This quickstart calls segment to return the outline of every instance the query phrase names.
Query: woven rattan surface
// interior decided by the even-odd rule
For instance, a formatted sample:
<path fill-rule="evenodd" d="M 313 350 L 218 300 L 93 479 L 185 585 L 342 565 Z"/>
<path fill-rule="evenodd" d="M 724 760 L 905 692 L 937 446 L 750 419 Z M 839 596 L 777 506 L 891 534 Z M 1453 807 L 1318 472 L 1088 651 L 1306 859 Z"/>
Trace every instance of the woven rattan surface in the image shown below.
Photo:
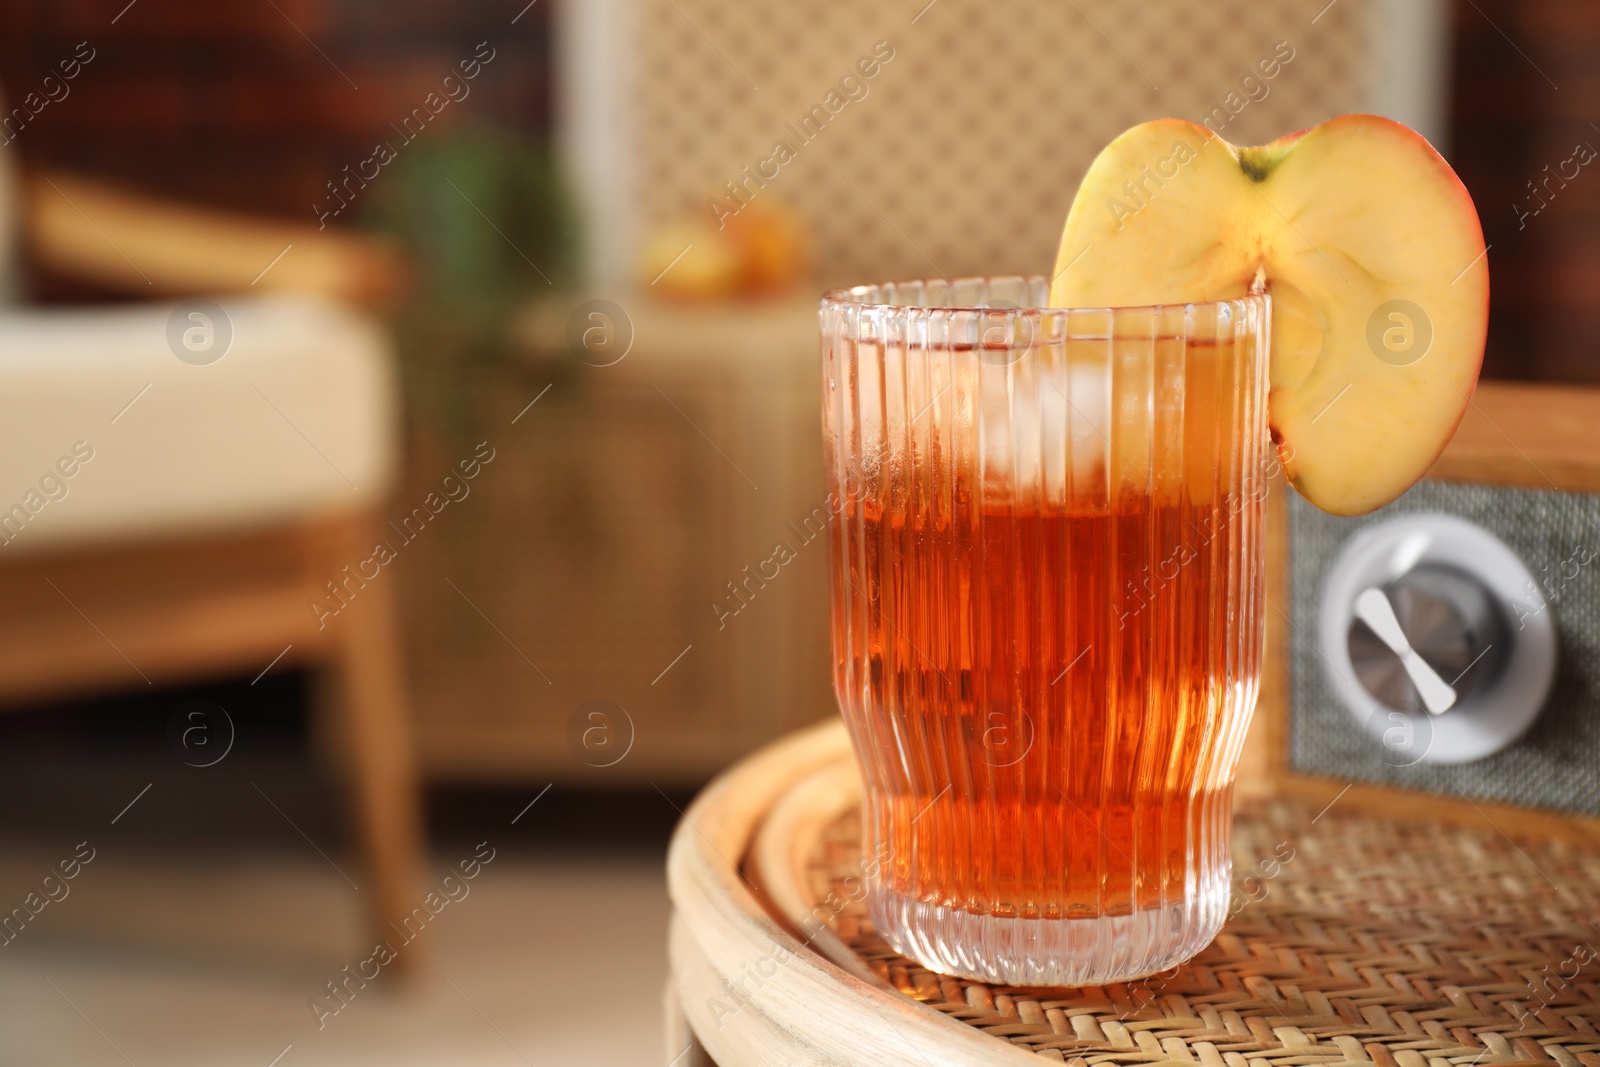
<path fill-rule="evenodd" d="M 1387 1067 L 1443 1067 L 1447 1064 L 1557 1063 L 1600 1067 L 1600 954 L 1589 946 L 1600 945 L 1600 854 L 1573 846 L 1508 839 L 1486 822 L 1480 833 L 1384 819 L 1281 802 L 1244 805 L 1235 826 L 1233 914 L 1216 941 L 1190 963 L 1164 975 L 1122 985 L 1081 989 L 1011 989 L 935 974 L 894 952 L 875 932 L 857 892 L 859 817 L 853 809 L 831 826 L 809 871 L 820 916 L 843 904 L 830 923 L 841 939 L 890 985 L 944 1014 L 1052 1060 L 1086 1063 L 1200 1063 L 1221 1066 L 1375 1063 Z"/>

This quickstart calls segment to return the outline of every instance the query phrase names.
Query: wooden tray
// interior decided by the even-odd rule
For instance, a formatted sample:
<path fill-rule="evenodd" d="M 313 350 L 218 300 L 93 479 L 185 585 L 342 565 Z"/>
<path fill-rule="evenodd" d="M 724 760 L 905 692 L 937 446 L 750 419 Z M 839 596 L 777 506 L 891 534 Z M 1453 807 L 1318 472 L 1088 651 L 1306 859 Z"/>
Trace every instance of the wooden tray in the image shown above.
<path fill-rule="evenodd" d="M 753 755 L 711 785 L 688 811 L 671 847 L 673 1017 L 667 1059 L 689 1064 L 1018 1064 L 1048 1060 L 1078 1063 L 1199 1063 L 1224 1067 L 1345 1063 L 1403 1067 L 1523 1063 L 1600 1066 L 1600 947 L 1600 883 L 1600 853 L 1562 842 L 1513 841 L 1491 826 L 1461 830 L 1272 798 L 1247 800 L 1236 814 L 1234 913 L 1215 943 L 1166 978 L 1086 989 L 1015 989 L 937 975 L 893 952 L 874 932 L 858 890 L 859 784 L 843 726 L 830 722 Z"/>

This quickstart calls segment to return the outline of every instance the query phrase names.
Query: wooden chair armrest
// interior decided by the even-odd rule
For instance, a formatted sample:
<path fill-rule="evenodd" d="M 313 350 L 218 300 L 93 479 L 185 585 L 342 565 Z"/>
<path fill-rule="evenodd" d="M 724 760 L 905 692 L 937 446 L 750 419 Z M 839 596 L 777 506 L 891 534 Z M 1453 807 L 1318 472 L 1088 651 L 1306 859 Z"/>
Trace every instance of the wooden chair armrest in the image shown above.
<path fill-rule="evenodd" d="M 23 235 L 29 260 L 43 270 L 131 295 L 180 296 L 224 292 L 291 292 L 323 295 L 368 308 L 381 307 L 396 299 L 406 275 L 399 252 L 379 239 L 179 204 L 135 192 L 102 180 L 53 170 L 38 170 L 25 180 Z"/>

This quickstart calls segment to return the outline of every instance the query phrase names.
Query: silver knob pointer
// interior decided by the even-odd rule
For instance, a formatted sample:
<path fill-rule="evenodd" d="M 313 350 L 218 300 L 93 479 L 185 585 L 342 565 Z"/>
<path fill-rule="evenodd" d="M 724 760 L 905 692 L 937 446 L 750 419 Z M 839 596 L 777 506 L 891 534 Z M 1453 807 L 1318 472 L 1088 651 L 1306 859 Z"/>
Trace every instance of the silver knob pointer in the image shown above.
<path fill-rule="evenodd" d="M 1359 594 L 1355 603 L 1355 612 L 1399 659 L 1430 715 L 1439 715 L 1447 711 L 1457 702 L 1457 692 L 1412 647 L 1401 626 L 1387 595 L 1379 587 L 1369 587 Z"/>

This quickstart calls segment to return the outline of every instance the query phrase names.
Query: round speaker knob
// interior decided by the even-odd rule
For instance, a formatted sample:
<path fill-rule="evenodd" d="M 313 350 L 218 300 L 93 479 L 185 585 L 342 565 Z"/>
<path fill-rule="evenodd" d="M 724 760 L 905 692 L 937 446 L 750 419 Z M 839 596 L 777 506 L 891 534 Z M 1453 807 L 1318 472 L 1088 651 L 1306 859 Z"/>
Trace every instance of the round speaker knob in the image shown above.
<path fill-rule="evenodd" d="M 1443 714 L 1491 684 L 1508 649 L 1508 632 L 1491 592 L 1480 580 L 1457 568 L 1425 561 L 1384 585 L 1367 587 L 1357 595 L 1348 636 L 1348 650 L 1357 680 L 1381 705 L 1398 711 Z"/>
<path fill-rule="evenodd" d="M 1318 595 L 1316 643 L 1332 695 L 1373 743 L 1373 756 L 1392 769 L 1422 763 L 1459 763 L 1486 758 L 1512 744 L 1534 724 L 1550 694 L 1557 675 L 1558 626 L 1553 605 L 1544 600 L 1534 575 L 1510 548 L 1484 528 L 1461 517 L 1412 511 L 1369 522 L 1352 532 L 1331 563 Z"/>

